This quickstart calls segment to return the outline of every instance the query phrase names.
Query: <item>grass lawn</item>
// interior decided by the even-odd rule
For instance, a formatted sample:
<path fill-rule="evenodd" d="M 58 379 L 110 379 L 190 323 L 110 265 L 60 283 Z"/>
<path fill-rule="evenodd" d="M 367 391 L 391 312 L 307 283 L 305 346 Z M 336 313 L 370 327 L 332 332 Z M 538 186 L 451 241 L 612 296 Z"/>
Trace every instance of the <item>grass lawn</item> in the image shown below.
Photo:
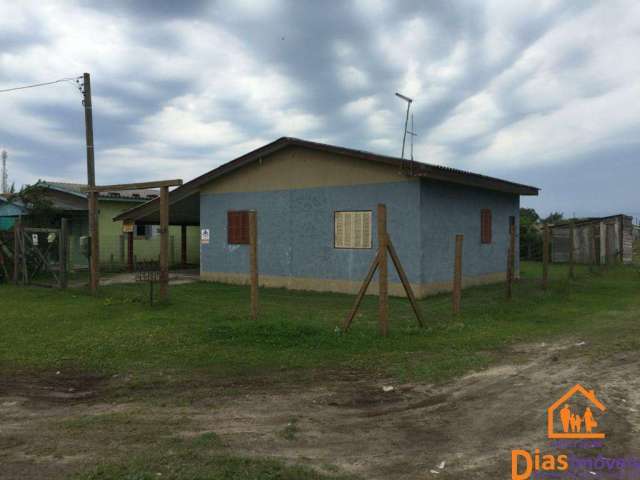
<path fill-rule="evenodd" d="M 138 284 L 103 287 L 96 299 L 84 290 L 59 290 L 0 285 L 0 374 L 40 374 L 54 377 L 57 371 L 136 378 L 104 402 L 153 406 L 158 401 L 188 406 L 195 389 L 211 380 L 261 379 L 286 385 L 354 370 L 375 376 L 393 377 L 395 381 L 440 382 L 500 360 L 510 344 L 566 337 L 568 341 L 587 340 L 593 352 L 636 350 L 640 347 L 640 324 L 638 318 L 640 277 L 635 267 L 617 267 L 591 273 L 587 267 L 578 267 L 576 280 L 568 282 L 566 266 L 552 266 L 549 291 L 540 289 L 541 265 L 525 262 L 511 302 L 506 302 L 504 284 L 473 288 L 463 291 L 463 314 L 452 316 L 450 295 L 433 296 L 419 302 L 427 327 L 418 329 L 406 299 L 390 299 L 390 337 L 382 338 L 377 333 L 377 298 L 368 296 L 348 335 L 338 328 L 353 303 L 354 296 L 265 289 L 260 291 L 261 317 L 257 322 L 249 318 L 248 287 L 201 283 L 171 287 L 171 304 L 152 307 L 143 302 L 147 294 Z M 45 456 L 60 438 L 93 452 L 98 444 L 105 463 L 73 474 L 75 480 L 219 479 L 343 479 L 270 459 L 233 456 L 213 432 L 188 438 L 175 436 L 175 432 L 190 428 L 191 420 L 173 417 L 162 420 L 162 404 L 151 419 L 145 406 L 139 412 L 80 415 L 43 423 L 39 440 Z M 281 434 L 286 438 L 295 437 L 294 424 Z"/>
<path fill-rule="evenodd" d="M 152 307 L 141 301 L 146 296 L 139 284 L 103 287 L 97 299 L 83 290 L 60 291 L 47 289 L 0 286 L 0 369 L 70 369 L 95 373 L 138 372 L 151 375 L 167 370 L 188 375 L 195 373 L 219 376 L 267 375 L 274 371 L 301 374 L 344 367 L 374 369 L 402 380 L 439 381 L 488 364 L 510 343 L 540 339 L 554 335 L 569 334 L 587 335 L 602 328 L 602 315 L 607 313 L 610 327 L 615 327 L 616 319 L 609 314 L 640 306 L 640 277 L 633 267 L 615 267 L 604 273 L 590 273 L 587 267 L 578 267 L 576 281 L 568 282 L 565 266 L 553 266 L 551 288 L 545 293 L 539 287 L 540 264 L 523 263 L 522 280 L 516 285 L 512 302 L 505 301 L 503 285 L 470 288 L 463 293 L 463 313 L 458 317 L 451 316 L 450 295 L 431 297 L 419 302 L 427 327 L 418 329 L 407 300 L 393 298 L 390 302 L 390 338 L 381 338 L 377 333 L 377 300 L 367 296 L 349 334 L 341 333 L 338 327 L 352 304 L 353 296 L 266 289 L 260 291 L 261 317 L 256 323 L 249 318 L 248 291 L 246 287 L 201 283 L 171 287 L 171 305 Z"/>

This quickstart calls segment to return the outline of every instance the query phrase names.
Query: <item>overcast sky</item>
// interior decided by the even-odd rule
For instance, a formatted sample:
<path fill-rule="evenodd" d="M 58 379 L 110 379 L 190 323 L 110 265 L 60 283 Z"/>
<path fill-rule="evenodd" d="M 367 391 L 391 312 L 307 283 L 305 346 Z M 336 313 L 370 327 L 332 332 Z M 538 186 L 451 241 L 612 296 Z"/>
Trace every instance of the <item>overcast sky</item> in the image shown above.
<path fill-rule="evenodd" d="M 124 1 L 118 2 L 37 2 L 0 0 L 0 89 L 92 73 L 97 182 L 106 183 L 179 177 L 187 180 L 281 136 L 293 136 L 394 155 L 400 154 L 405 104 L 393 95 L 397 90 L 415 99 L 415 159 L 494 175 L 543 188 L 539 198 L 523 198 L 523 203 L 545 213 L 556 210 L 581 216 L 625 213 L 640 217 L 640 1 L 404 1 L 364 0 L 360 1 L 240 0 L 225 2 Z M 0 94 L 0 145 L 9 151 L 10 178 L 20 185 L 40 178 L 86 182 L 83 114 L 80 94 L 71 81 L 45 87 Z"/>

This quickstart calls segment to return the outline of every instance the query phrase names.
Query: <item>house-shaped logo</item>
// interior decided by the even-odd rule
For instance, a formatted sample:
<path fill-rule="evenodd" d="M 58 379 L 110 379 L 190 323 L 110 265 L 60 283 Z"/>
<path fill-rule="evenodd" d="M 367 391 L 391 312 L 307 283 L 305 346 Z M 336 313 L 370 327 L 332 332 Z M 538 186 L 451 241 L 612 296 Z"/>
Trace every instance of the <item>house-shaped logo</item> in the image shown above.
<path fill-rule="evenodd" d="M 587 390 L 578 383 L 547 409 L 548 425 L 548 437 L 551 439 L 601 439 L 605 438 L 605 434 L 597 431 L 598 424 L 593 411 L 606 412 L 606 407 L 597 399 L 593 390 Z M 579 394 L 588 401 L 589 405 L 579 412 L 573 411 L 569 404 L 573 397 Z"/>

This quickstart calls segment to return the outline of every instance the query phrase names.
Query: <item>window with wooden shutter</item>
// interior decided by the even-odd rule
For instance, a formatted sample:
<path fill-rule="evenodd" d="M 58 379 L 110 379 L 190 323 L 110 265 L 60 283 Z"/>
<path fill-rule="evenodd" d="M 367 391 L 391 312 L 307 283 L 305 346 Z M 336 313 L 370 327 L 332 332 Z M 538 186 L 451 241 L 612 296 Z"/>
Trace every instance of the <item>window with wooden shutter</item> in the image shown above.
<path fill-rule="evenodd" d="M 481 243 L 486 244 L 492 243 L 492 213 L 490 209 L 481 209 Z"/>
<path fill-rule="evenodd" d="M 229 211 L 228 216 L 227 231 L 229 244 L 249 244 L 249 211 Z"/>
<path fill-rule="evenodd" d="M 372 248 L 372 234 L 371 229 L 372 215 L 372 211 L 336 211 L 334 215 L 334 248 L 357 249 L 368 249 Z"/>

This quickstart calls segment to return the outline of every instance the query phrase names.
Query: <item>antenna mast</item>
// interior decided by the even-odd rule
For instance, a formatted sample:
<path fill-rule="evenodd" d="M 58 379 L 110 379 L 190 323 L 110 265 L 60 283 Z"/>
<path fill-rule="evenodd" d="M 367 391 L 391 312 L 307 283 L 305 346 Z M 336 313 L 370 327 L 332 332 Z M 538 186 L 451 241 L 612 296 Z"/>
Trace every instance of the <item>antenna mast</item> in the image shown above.
<path fill-rule="evenodd" d="M 408 124 L 409 114 L 410 107 L 413 100 L 410 98 L 397 92 L 396 91 L 395 95 L 403 100 L 407 101 L 407 109 L 406 113 L 404 129 L 402 147 L 401 158 L 404 159 L 404 155 Z"/>
<path fill-rule="evenodd" d="M 414 139 L 417 135 L 417 133 L 415 133 L 414 124 L 414 117 L 412 112 L 411 117 L 411 130 L 406 133 L 411 136 L 410 143 L 410 173 L 413 174 L 414 156 Z"/>
<path fill-rule="evenodd" d="M 0 154 L 2 161 L 1 183 L 2 193 L 8 193 L 9 188 L 8 185 L 8 176 L 6 163 L 8 155 L 6 150 L 2 150 L 1 154 Z"/>

